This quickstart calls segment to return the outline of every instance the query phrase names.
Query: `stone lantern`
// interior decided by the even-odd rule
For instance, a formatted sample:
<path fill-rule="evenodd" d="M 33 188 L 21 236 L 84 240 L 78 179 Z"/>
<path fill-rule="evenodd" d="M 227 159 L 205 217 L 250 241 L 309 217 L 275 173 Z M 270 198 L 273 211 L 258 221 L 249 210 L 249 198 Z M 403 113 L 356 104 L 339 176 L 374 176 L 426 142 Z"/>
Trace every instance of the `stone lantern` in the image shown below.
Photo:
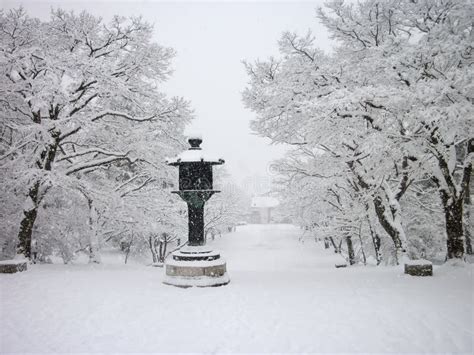
<path fill-rule="evenodd" d="M 226 285 L 230 281 L 226 271 L 226 261 L 221 258 L 219 253 L 206 246 L 204 231 L 204 205 L 211 196 L 219 191 L 213 190 L 213 179 L 212 166 L 224 164 L 224 160 L 212 158 L 206 155 L 200 146 L 202 139 L 198 136 L 187 139 L 191 147 L 175 158 L 167 160 L 168 165 L 179 167 L 179 189 L 172 192 L 178 194 L 188 205 L 188 242 L 186 246 L 171 254 L 165 262 L 166 269 L 165 284 L 183 287 L 197 286 L 202 287 Z"/>

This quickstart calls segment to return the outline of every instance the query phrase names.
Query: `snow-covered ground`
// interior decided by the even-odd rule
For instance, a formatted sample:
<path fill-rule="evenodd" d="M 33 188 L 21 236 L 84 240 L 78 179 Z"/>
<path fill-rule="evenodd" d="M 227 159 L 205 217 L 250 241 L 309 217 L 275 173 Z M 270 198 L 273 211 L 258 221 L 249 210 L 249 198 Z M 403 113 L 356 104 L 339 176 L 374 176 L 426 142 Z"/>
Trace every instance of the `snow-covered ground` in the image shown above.
<path fill-rule="evenodd" d="M 294 227 L 283 225 L 241 226 L 236 233 L 228 234 L 213 242 L 227 260 L 231 283 L 225 287 L 181 289 L 161 284 L 164 269 L 137 265 L 33 265 L 27 272 L 0 276 L 1 304 L 0 352 L 358 352 L 473 352 L 473 292 L 472 265 L 461 267 L 447 266 L 435 267 L 434 277 L 418 278 L 405 275 L 396 267 L 367 267 L 335 268 L 334 264 L 340 261 L 337 256 L 308 239 L 304 244 L 298 241 L 301 231 Z"/>

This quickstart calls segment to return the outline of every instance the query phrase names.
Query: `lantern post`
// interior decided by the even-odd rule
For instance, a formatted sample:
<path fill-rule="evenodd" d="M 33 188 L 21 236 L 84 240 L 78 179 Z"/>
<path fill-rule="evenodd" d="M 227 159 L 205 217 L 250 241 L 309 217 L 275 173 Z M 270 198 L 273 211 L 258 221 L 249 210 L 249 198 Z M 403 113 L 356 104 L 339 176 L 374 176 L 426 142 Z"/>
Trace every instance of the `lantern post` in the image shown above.
<path fill-rule="evenodd" d="M 224 160 L 211 158 L 207 156 L 200 146 L 203 141 L 199 136 L 194 136 L 187 139 L 191 147 L 175 158 L 167 160 L 168 165 L 175 166 L 179 169 L 179 189 L 173 192 L 180 196 L 188 205 L 188 242 L 186 246 L 172 253 L 165 262 L 166 273 L 164 283 L 171 285 L 183 287 L 193 287 L 222 286 L 230 282 L 226 269 L 226 263 L 219 253 L 206 246 L 204 231 L 204 207 L 206 202 L 214 194 L 220 192 L 213 189 L 213 177 L 212 166 L 224 164 Z"/>

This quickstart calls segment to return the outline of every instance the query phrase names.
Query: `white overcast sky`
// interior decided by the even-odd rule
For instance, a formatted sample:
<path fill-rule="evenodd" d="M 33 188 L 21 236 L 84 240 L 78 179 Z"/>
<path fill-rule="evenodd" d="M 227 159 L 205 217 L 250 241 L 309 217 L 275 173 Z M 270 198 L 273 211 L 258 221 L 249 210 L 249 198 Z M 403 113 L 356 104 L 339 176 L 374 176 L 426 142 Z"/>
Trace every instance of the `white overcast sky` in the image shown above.
<path fill-rule="evenodd" d="M 116 14 L 125 16 L 140 15 L 155 25 L 155 39 L 158 43 L 173 47 L 178 53 L 173 63 L 174 75 L 164 88 L 171 95 L 183 96 L 191 101 L 197 117 L 186 133 L 201 133 L 204 139 L 203 148 L 224 158 L 229 172 L 237 183 L 265 185 L 270 160 L 280 157 L 285 148 L 278 146 L 271 146 L 267 140 L 256 136 L 249 130 L 249 123 L 254 114 L 244 108 L 241 99 L 241 94 L 248 80 L 241 60 L 251 61 L 278 55 L 277 41 L 285 29 L 303 34 L 310 28 L 317 39 L 318 47 L 329 51 L 331 43 L 325 30 L 315 17 L 316 8 L 322 5 L 322 1 L 260 2 L 189 2 L 135 1 L 20 1 L 0 0 L 1 7 L 6 9 L 22 5 L 32 17 L 48 18 L 51 7 L 60 7 L 64 9 L 78 11 L 85 10 L 106 20 Z"/>

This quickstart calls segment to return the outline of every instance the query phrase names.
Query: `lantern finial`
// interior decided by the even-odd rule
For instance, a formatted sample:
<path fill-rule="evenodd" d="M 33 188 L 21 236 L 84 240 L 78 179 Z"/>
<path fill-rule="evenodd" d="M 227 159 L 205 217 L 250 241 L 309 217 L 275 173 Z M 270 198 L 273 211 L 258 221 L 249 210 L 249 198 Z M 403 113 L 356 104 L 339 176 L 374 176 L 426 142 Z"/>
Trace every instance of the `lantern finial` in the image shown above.
<path fill-rule="evenodd" d="M 188 143 L 189 143 L 191 147 L 190 150 L 201 150 L 201 148 L 200 146 L 202 142 L 202 138 L 198 136 L 190 136 L 188 139 Z"/>

